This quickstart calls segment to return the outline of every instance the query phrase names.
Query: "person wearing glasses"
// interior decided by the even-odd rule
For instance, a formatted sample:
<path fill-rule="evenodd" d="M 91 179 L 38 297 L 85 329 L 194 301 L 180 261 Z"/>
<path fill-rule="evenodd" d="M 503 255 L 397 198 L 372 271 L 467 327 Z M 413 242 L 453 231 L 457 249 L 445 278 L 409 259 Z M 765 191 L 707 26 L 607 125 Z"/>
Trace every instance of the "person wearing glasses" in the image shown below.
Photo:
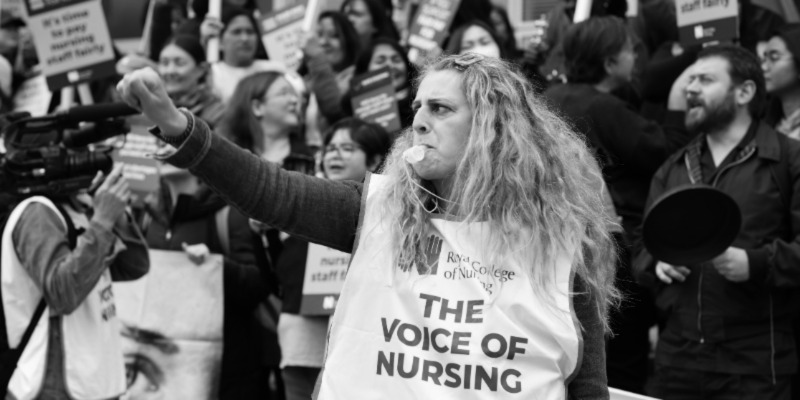
<path fill-rule="evenodd" d="M 773 107 L 769 108 L 766 118 L 766 122 L 773 126 L 776 130 L 794 139 L 800 139 L 800 73 L 798 69 L 800 57 L 800 24 L 789 24 L 778 30 L 769 40 L 764 50 L 762 58 L 762 69 L 764 73 L 767 91 L 773 98 Z"/>
<path fill-rule="evenodd" d="M 307 261 L 309 254 L 309 241 L 290 235 L 283 243 L 283 249 L 276 263 L 276 271 L 281 280 L 283 297 L 282 310 L 278 324 L 278 335 L 281 348 L 281 365 L 287 400 L 310 399 L 314 385 L 323 365 L 326 336 L 329 320 L 328 316 L 315 316 L 301 315 L 301 305 Z M 368 173 L 376 173 L 382 165 L 391 145 L 391 137 L 381 126 L 353 118 L 345 118 L 331 126 L 326 133 L 323 140 L 324 147 L 322 165 L 326 178 L 335 181 L 363 182 Z"/>
<path fill-rule="evenodd" d="M 282 169 L 303 174 L 313 175 L 315 171 L 315 160 L 310 149 L 306 146 L 300 121 L 302 113 L 302 101 L 295 87 L 287 78 L 286 74 L 279 72 L 258 72 L 242 79 L 234 90 L 222 119 L 215 132 L 262 159 L 280 165 Z M 264 293 L 262 298 L 266 299 L 269 293 L 275 294 L 289 282 L 296 278 L 297 274 L 290 276 L 275 276 L 275 263 L 280 257 L 284 236 L 277 230 L 267 225 L 255 223 L 251 219 L 251 225 L 268 251 L 259 259 L 262 276 L 268 288 L 268 293 Z M 270 375 L 280 382 L 282 380 L 278 369 L 280 361 L 280 352 L 277 338 L 271 329 L 268 337 L 264 339 L 266 343 L 263 358 Z M 226 169 L 235 173 L 247 173 L 229 165 Z M 262 302 L 261 309 L 272 307 L 269 302 Z M 271 310 L 269 315 L 277 315 L 278 310 Z M 299 276 L 302 283 L 302 272 Z"/>

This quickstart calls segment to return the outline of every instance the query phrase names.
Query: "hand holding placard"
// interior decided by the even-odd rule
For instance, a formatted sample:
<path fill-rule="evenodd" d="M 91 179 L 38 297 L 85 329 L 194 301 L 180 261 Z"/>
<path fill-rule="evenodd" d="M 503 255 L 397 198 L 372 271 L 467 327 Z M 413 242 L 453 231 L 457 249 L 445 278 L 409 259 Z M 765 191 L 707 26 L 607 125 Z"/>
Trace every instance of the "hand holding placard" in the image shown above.
<path fill-rule="evenodd" d="M 721 42 L 738 38 L 738 15 L 739 9 L 737 0 L 675 0 L 677 22 L 681 44 L 687 46 L 714 41 Z"/>

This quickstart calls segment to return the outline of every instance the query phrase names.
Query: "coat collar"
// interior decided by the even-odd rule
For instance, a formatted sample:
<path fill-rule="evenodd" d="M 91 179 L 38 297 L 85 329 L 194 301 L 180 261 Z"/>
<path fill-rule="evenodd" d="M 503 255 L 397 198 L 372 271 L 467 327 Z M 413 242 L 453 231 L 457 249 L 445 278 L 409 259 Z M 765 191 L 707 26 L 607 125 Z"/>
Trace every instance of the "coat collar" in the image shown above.
<path fill-rule="evenodd" d="M 780 145 L 777 137 L 778 133 L 763 121 L 758 120 L 754 120 L 751 125 L 750 129 L 757 129 L 752 145 L 754 145 L 757 151 L 757 157 L 777 162 L 780 160 Z M 685 156 L 696 148 L 699 149 L 706 137 L 706 134 L 700 134 L 693 139 L 688 145 L 675 154 L 674 162 L 682 162 Z"/>

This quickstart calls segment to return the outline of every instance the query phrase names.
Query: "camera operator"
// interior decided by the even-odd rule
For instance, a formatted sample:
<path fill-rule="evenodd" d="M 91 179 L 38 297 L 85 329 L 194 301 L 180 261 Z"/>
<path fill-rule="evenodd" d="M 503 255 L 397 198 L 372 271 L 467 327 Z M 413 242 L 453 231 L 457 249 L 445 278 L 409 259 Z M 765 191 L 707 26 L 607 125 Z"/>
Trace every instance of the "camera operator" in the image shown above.
<path fill-rule="evenodd" d="M 120 327 L 116 317 L 111 280 L 136 280 L 150 269 L 145 241 L 125 210 L 131 194 L 119 164 L 104 178 L 100 171 L 90 186 L 97 189 L 93 197 L 83 192 L 49 197 L 37 196 L 26 198 L 13 209 L 3 233 L 2 252 L 2 299 L 9 344 L 13 349 L 31 320 L 33 311 L 43 294 L 47 307 L 20 359 L 9 386 L 7 399 L 113 399 L 123 394 L 126 388 L 125 368 L 120 343 Z M 82 232 L 72 242 L 69 238 L 73 232 Z"/>

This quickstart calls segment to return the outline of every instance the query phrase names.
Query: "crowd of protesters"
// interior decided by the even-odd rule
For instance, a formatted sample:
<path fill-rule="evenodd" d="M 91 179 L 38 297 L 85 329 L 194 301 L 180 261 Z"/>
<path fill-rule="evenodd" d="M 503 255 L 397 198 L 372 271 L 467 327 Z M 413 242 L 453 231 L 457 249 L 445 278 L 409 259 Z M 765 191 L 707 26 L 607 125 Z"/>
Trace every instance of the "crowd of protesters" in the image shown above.
<path fill-rule="evenodd" d="M 402 6 L 387 0 L 345 0 L 339 9 L 325 9 L 302 39 L 302 62 L 297 72 L 270 58 L 263 44 L 254 0 L 223 0 L 221 18 L 209 17 L 207 1 L 154 0 L 147 54 L 118 55 L 118 78 L 91 83 L 95 102 L 118 101 L 114 85 L 126 72 L 151 67 L 160 75 L 170 99 L 206 122 L 214 133 L 284 169 L 337 181 L 363 181 L 369 173 L 380 173 L 394 141 L 414 126 L 416 78 L 423 65 L 443 55 L 473 53 L 506 61 L 529 81 L 539 97 L 572 126 L 597 158 L 617 221 L 612 231 L 617 250 L 616 282 L 623 299 L 610 313 L 605 358 L 608 386 L 667 399 L 731 398 L 800 399 L 800 375 L 797 368 L 800 333 L 800 171 L 800 25 L 751 2 L 743 1 L 739 37 L 734 43 L 715 43 L 686 47 L 679 42 L 673 3 L 663 0 L 643 0 L 637 17 L 626 17 L 626 0 L 594 1 L 589 19 L 574 24 L 575 1 L 565 0 L 544 15 L 542 33 L 527 43 L 517 44 L 506 10 L 487 0 L 462 0 L 445 41 L 417 65 L 410 62 L 407 44 L 408 20 L 395 15 Z M 149 247 L 185 251 L 184 243 L 205 244 L 211 252 L 224 253 L 224 342 L 219 399 L 309 399 L 323 365 L 329 318 L 299 315 L 308 241 L 247 218 L 189 172 L 166 168 L 160 188 L 136 214 Z M 653 258 L 643 246 L 641 229 L 646 209 L 668 190 L 688 183 L 711 185 L 733 197 L 742 211 L 742 227 L 732 246 L 716 257 L 696 265 L 676 266 Z M 0 112 L 12 112 L 14 92 L 24 80 L 40 72 L 25 21 L 3 13 L 0 20 Z M 402 130 L 393 132 L 353 117 L 353 77 L 385 67 L 390 69 Z M 213 234 L 221 210 L 227 220 L 229 239 L 221 241 Z M 207 61 L 208 41 L 219 40 L 219 62 Z M 652 330 L 659 332 L 653 353 Z M 274 323 L 265 325 L 263 308 Z M 279 309 L 268 297 L 280 298 Z"/>

